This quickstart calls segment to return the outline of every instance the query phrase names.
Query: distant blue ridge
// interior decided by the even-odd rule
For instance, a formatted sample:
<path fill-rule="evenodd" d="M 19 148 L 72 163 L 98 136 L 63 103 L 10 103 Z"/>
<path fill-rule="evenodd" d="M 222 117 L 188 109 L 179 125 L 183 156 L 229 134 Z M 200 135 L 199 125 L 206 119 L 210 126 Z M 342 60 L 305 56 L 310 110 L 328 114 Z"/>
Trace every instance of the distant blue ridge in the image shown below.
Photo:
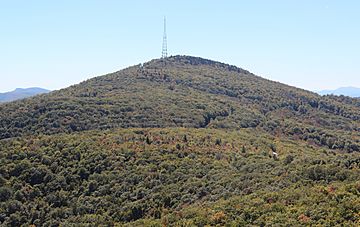
<path fill-rule="evenodd" d="M 43 88 L 36 87 L 32 87 L 30 88 L 17 88 L 14 90 L 9 92 L 1 93 L 0 94 L 0 102 L 9 102 L 14 101 L 20 99 L 26 98 L 40 94 L 47 93 L 51 91 Z"/>
<path fill-rule="evenodd" d="M 318 94 L 323 95 L 331 95 L 329 94 L 337 95 L 341 95 L 353 97 L 360 97 L 360 88 L 352 87 L 343 87 L 333 90 L 325 90 L 317 92 Z"/>

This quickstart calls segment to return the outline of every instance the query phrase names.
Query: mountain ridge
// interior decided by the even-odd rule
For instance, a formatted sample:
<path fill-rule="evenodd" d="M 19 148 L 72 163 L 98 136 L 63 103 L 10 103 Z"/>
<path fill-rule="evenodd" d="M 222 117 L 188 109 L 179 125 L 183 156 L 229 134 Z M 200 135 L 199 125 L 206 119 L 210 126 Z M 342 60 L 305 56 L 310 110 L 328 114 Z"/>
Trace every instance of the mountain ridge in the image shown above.
<path fill-rule="evenodd" d="M 319 94 L 324 95 L 336 95 L 340 96 L 340 95 L 353 97 L 354 98 L 360 98 L 360 88 L 349 86 L 347 87 L 341 87 L 334 90 L 323 90 L 318 92 Z"/>
<path fill-rule="evenodd" d="M 28 88 L 16 88 L 15 90 L 7 92 L 1 93 L 0 94 L 0 103 L 7 102 L 9 102 L 25 98 L 28 98 L 33 96 L 36 95 L 50 92 L 50 90 L 38 87 L 32 87 Z"/>

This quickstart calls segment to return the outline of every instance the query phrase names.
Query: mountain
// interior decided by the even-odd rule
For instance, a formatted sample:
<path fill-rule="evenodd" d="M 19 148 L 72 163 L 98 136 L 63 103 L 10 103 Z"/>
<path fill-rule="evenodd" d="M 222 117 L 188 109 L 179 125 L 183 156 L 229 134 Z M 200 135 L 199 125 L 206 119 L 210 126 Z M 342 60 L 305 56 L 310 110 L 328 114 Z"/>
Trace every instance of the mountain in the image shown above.
<path fill-rule="evenodd" d="M 210 60 L 188 56 L 174 56 L 167 58 L 154 60 L 102 76 L 96 77 L 64 89 L 0 105 L 0 224 L 11 226 L 29 225 L 44 226 L 88 226 L 215 226 L 318 225 L 331 226 L 335 225 L 356 226 L 360 219 L 360 184 L 360 100 L 344 96 L 321 96 L 312 92 L 264 79 L 238 67 Z"/>
<path fill-rule="evenodd" d="M 352 87 L 343 87 L 333 90 L 324 90 L 319 92 L 319 94 L 324 95 L 336 95 L 340 96 L 341 95 L 353 97 L 360 97 L 360 88 Z"/>
<path fill-rule="evenodd" d="M 103 76 L 94 78 L 68 88 L 32 98 L 6 104 L 0 106 L 0 139 L 34 134 L 51 134 L 65 132 L 74 132 L 97 129 L 140 127 L 147 128 L 171 127 L 236 129 L 249 128 L 261 129 L 272 133 L 299 138 L 319 145 L 350 150 L 359 150 L 359 144 L 352 139 L 360 129 L 360 100 L 343 97 L 323 97 L 311 92 L 264 79 L 238 67 L 200 58 L 184 56 L 176 56 L 165 59 L 153 60 L 144 64 L 130 67 L 120 71 Z"/>
<path fill-rule="evenodd" d="M 34 87 L 32 88 L 17 88 L 13 91 L 10 92 L 0 93 L 0 103 L 3 102 L 9 102 L 20 99 L 26 98 L 40 94 L 47 93 L 51 91 L 42 88 Z"/>

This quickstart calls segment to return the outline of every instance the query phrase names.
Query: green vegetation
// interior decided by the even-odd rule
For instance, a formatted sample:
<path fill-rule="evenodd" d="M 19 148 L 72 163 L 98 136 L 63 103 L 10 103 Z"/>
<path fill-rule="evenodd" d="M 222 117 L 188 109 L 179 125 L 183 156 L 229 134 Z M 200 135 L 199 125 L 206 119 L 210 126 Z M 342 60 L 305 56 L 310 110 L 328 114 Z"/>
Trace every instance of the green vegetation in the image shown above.
<path fill-rule="evenodd" d="M 269 226 L 273 225 L 288 226 L 310 225 L 333 226 L 360 226 L 360 100 L 342 96 L 320 96 L 310 92 L 263 79 L 237 67 L 199 58 L 183 56 L 175 56 L 165 59 L 155 60 L 104 76 L 91 79 L 65 89 L 27 99 L 0 105 L 0 225 L 11 226 L 29 225 L 42 226 L 207 226 Z"/>
<path fill-rule="evenodd" d="M 50 134 L 98 129 L 141 127 L 181 127 L 237 129 L 244 128 L 255 128 L 267 131 L 275 135 L 282 135 L 304 140 L 322 146 L 353 151 L 360 151 L 360 103 L 359 99 L 346 98 L 345 101 L 335 97 L 329 96 L 322 97 L 314 93 L 266 80 L 236 67 L 199 58 L 180 56 L 176 56 L 163 60 L 154 60 L 144 64 L 131 67 L 121 71 L 88 80 L 78 85 L 30 99 L 0 105 L 0 139 L 35 134 Z"/>
<path fill-rule="evenodd" d="M 50 226 L 59 224 L 68 225 L 78 223 L 95 223 L 100 224 L 129 222 L 131 226 L 168 223 L 169 225 L 180 224 L 196 225 L 237 223 L 259 225 L 266 223 L 279 223 L 292 225 L 301 223 L 330 225 L 338 223 L 353 225 L 359 220 L 360 204 L 360 160 L 357 153 L 339 153 L 326 149 L 320 151 L 309 146 L 305 143 L 294 143 L 290 141 L 279 141 L 272 136 L 255 134 L 252 130 L 242 130 L 234 132 L 226 132 L 222 130 L 171 128 L 167 129 L 125 129 L 106 131 L 91 131 L 69 135 L 39 136 L 0 142 L 1 179 L 0 196 L 1 201 L 0 212 L 0 221 L 7 225 L 33 224 Z M 273 146 L 275 145 L 280 158 L 276 159 L 271 156 Z"/>

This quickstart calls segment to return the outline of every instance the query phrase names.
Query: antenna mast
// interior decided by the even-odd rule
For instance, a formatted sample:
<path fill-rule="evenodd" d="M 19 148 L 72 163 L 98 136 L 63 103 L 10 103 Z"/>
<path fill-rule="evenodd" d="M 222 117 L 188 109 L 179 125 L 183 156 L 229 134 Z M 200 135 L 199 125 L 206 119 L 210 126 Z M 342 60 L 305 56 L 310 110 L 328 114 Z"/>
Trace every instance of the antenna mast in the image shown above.
<path fill-rule="evenodd" d="M 166 27 L 166 17 L 164 17 L 164 31 L 163 36 L 162 51 L 162 58 L 166 58 L 167 56 L 167 42 Z"/>

